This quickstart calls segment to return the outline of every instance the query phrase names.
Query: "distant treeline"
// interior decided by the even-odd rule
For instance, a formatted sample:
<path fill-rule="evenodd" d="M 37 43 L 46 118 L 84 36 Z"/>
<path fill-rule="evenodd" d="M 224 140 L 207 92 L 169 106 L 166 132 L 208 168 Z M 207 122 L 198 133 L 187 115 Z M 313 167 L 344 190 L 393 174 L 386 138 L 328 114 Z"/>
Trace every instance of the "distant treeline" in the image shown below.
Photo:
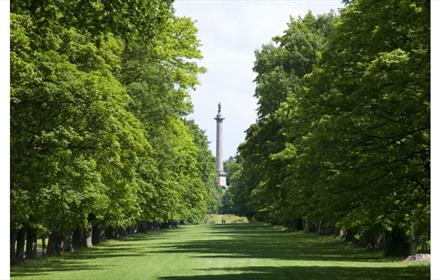
<path fill-rule="evenodd" d="M 332 233 L 370 248 L 383 249 L 388 256 L 430 251 L 430 2 L 414 0 L 403 1 L 397 0 L 384 1 L 360 0 L 347 2 L 338 16 L 332 13 L 314 17 L 310 12 L 303 18 L 291 19 L 285 32 L 257 51 L 254 70 L 257 74 L 255 95 L 258 99 L 258 120 L 247 130 L 245 142 L 240 145 L 238 155 L 226 164 L 230 187 L 223 199 L 223 212 L 233 213 L 288 226 L 295 229 L 321 233 Z"/>
<path fill-rule="evenodd" d="M 24 258 L 36 257 L 36 238 L 48 238 L 47 255 L 58 254 L 72 250 L 73 246 L 89 246 L 105 237 L 117 237 L 129 232 L 167 227 L 200 219 L 206 214 L 212 202 L 212 193 L 216 191 L 214 158 L 208 148 L 207 138 L 194 122 L 185 118 L 191 111 L 190 92 L 198 83 L 197 74 L 206 71 L 195 62 L 202 58 L 194 24 L 190 19 L 175 16 L 171 1 L 157 0 L 142 1 L 58 0 L 32 1 L 11 1 L 11 215 L 10 219 L 11 241 L 11 263 L 22 262 Z"/>

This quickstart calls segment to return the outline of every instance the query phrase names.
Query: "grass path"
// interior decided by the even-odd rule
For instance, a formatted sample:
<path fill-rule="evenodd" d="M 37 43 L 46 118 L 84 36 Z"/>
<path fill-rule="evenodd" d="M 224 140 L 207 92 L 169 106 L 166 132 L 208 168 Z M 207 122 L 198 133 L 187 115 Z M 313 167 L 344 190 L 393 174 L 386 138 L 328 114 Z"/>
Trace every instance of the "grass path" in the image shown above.
<path fill-rule="evenodd" d="M 237 280 L 299 279 L 316 280 L 332 279 L 337 280 L 378 279 L 376 280 L 407 279 L 421 280 L 429 278 L 429 265 L 410 265 L 406 263 L 382 258 L 377 254 L 367 253 L 361 249 L 344 243 L 331 237 L 320 237 L 310 234 L 284 232 L 271 226 L 244 224 L 234 225 L 207 225 L 185 226 L 178 229 L 144 234 L 137 234 L 123 240 L 112 240 L 86 251 L 67 255 L 63 257 L 36 261 L 11 270 L 12 279 L 59 280 L 69 279 L 120 280 L 150 279 L 173 280 L 212 280 L 216 279 Z"/>

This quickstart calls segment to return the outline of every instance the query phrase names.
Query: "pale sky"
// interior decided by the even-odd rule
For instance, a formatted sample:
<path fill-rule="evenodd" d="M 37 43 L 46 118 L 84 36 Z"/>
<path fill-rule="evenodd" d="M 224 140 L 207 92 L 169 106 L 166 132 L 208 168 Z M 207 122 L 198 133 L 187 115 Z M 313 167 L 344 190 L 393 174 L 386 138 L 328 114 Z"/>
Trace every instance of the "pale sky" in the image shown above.
<path fill-rule="evenodd" d="M 223 126 L 224 137 L 223 141 L 224 159 L 234 155 L 239 144 L 244 141 L 245 131 L 256 119 L 257 100 L 253 97 L 255 89 L 255 74 L 252 70 L 255 58 L 254 51 L 270 41 L 273 36 L 281 35 L 286 28 L 290 16 L 296 17 L 303 16 L 310 10 L 315 14 L 328 12 L 332 9 L 336 11 L 344 5 L 339 1 L 260 1 L 250 1 L 176 0 L 174 5 L 177 15 L 189 17 L 195 20 L 198 31 L 198 37 L 201 41 L 201 50 L 205 58 L 199 63 L 207 68 L 208 72 L 199 76 L 201 83 L 197 88 L 192 97 L 194 112 L 191 116 L 201 128 L 205 130 L 210 142 L 210 147 L 215 156 L 215 142 L 216 124 L 214 118 L 217 112 L 217 104 L 221 101 L 223 114 L 225 118 Z"/>

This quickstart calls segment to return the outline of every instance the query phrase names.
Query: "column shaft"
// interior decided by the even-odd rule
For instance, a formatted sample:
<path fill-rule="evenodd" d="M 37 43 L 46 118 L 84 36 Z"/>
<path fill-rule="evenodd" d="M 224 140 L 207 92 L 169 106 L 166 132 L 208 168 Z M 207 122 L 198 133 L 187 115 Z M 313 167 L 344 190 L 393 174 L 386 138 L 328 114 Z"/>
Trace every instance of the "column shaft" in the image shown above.
<path fill-rule="evenodd" d="M 222 138 L 222 119 L 217 119 L 217 130 L 216 149 L 217 169 L 218 172 L 223 172 L 223 157 Z"/>

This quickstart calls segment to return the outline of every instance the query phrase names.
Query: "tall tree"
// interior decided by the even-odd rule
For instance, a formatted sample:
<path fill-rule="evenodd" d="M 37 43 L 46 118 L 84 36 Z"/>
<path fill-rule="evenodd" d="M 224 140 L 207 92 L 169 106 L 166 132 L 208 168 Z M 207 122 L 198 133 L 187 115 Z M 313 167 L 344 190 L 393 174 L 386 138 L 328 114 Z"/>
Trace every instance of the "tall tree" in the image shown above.
<path fill-rule="evenodd" d="M 239 192 L 244 200 L 249 200 L 245 208 L 248 215 L 259 213 L 258 216 L 279 222 L 292 220 L 283 208 L 289 203 L 286 199 L 285 190 L 278 188 L 287 175 L 284 167 L 287 163 L 280 158 L 273 157 L 285 149 L 286 136 L 283 130 L 288 125 L 285 112 L 283 110 L 288 99 L 295 100 L 295 94 L 303 88 L 303 77 L 312 70 L 312 66 L 316 63 L 318 56 L 324 45 L 326 37 L 330 34 L 334 15 L 330 14 L 316 17 L 309 12 L 304 18 L 291 19 L 283 36 L 273 37 L 274 44 L 263 46 L 262 50 L 256 52 L 256 60 L 254 69 L 257 73 L 257 84 L 255 96 L 259 99 L 259 117 L 256 123 L 247 130 L 246 141 L 239 147 L 240 155 L 243 160 L 243 177 L 247 182 L 242 185 L 243 189 Z"/>
<path fill-rule="evenodd" d="M 120 231 L 134 226 L 141 221 L 166 222 L 198 218 L 206 212 L 211 193 L 209 187 L 213 158 L 207 150 L 205 137 L 195 124 L 183 119 L 191 111 L 190 94 L 198 83 L 197 75 L 205 70 L 195 62 L 201 58 L 195 26 L 190 19 L 176 17 L 169 1 L 81 1 L 49 1 L 14 1 L 11 6 L 11 236 L 11 258 L 16 255 L 22 259 L 25 233 L 34 238 L 35 232 L 41 235 L 50 235 L 48 253 L 60 253 L 71 246 L 73 232 L 79 232 L 79 238 L 90 237 L 91 224 L 101 232 L 107 227 Z"/>
<path fill-rule="evenodd" d="M 240 147 L 242 162 L 241 179 L 248 182 L 233 192 L 235 199 L 241 194 L 245 201 L 236 205 L 248 205 L 254 211 L 253 215 L 277 223 L 281 223 L 301 229 L 323 232 L 339 228 L 351 239 L 372 247 L 384 247 L 387 254 L 403 254 L 429 250 L 429 203 L 430 193 L 429 122 L 430 50 L 429 1 L 389 1 L 385 3 L 370 0 L 346 1 L 348 5 L 337 19 L 331 16 L 314 17 L 310 14 L 299 20 L 293 20 L 284 35 L 275 38 L 279 45 L 266 46 L 258 53 L 255 68 L 257 75 L 256 96 L 259 100 L 259 119 L 247 131 L 246 140 Z"/>

